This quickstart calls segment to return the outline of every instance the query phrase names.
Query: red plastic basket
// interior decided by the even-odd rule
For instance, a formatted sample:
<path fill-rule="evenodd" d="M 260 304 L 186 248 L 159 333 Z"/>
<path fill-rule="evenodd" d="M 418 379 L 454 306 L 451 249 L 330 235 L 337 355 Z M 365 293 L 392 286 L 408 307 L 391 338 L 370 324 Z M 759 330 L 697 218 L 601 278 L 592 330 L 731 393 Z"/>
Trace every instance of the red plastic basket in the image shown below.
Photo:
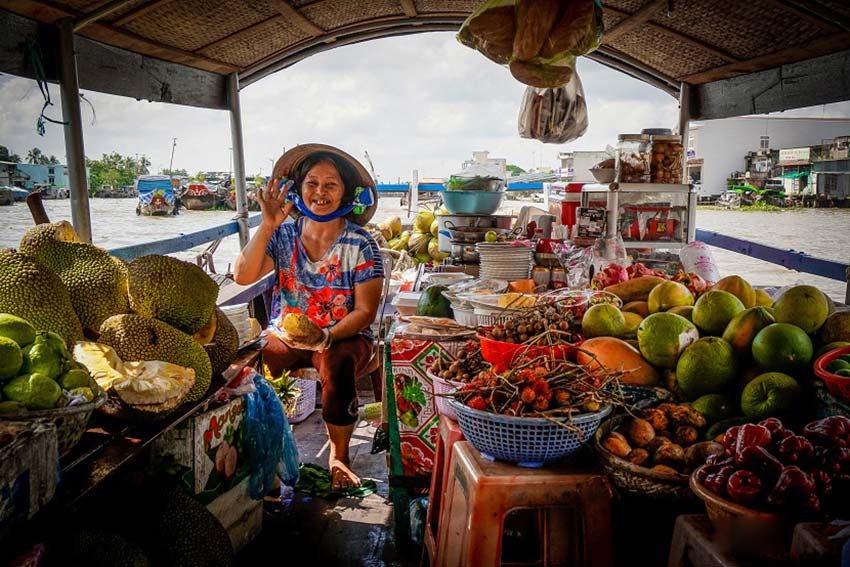
<path fill-rule="evenodd" d="M 573 345 L 568 344 L 549 346 L 532 346 L 513 343 L 509 343 L 488 338 L 482 334 L 478 334 L 481 347 L 481 353 L 484 360 L 492 364 L 496 372 L 503 372 L 512 366 L 520 357 L 534 358 L 542 356 L 546 356 L 562 360 L 575 360 L 576 354 L 575 346 L 580 346 L 582 341 Z"/>
<path fill-rule="evenodd" d="M 850 353 L 850 347 L 843 347 L 828 352 L 819 357 L 814 364 L 815 375 L 823 381 L 827 389 L 832 395 L 841 399 L 846 402 L 850 400 L 850 377 L 846 377 L 840 376 L 826 370 L 828 364 L 839 357 Z M 483 351 L 483 341 L 482 343 L 482 353 Z"/>

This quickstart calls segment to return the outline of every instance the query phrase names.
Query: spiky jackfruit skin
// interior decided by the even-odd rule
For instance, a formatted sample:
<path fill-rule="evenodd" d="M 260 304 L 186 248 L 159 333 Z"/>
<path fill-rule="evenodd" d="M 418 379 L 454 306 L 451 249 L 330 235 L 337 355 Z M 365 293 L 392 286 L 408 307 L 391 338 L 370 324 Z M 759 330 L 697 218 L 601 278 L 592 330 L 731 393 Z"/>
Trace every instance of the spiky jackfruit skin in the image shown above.
<path fill-rule="evenodd" d="M 212 374 L 210 359 L 203 347 L 190 336 L 161 321 L 134 314 L 112 316 L 101 325 L 99 342 L 111 346 L 123 361 L 138 361 L 159 360 L 195 369 L 195 383 L 184 401 L 190 402 L 200 400 L 209 388 Z"/>
<path fill-rule="evenodd" d="M 216 331 L 210 344 L 205 345 L 205 349 L 211 361 L 213 375 L 219 375 L 227 369 L 237 353 L 239 342 L 239 338 L 237 330 L 225 314 L 217 307 L 215 308 L 216 322 Z"/>
<path fill-rule="evenodd" d="M 20 251 L 38 259 L 56 273 L 68 289 L 72 304 L 87 335 L 94 338 L 103 321 L 112 316 L 129 312 L 127 267 L 102 249 L 78 240 L 73 228 L 66 220 L 58 223 L 37 225 L 26 232 L 20 241 Z"/>
<path fill-rule="evenodd" d="M 128 266 L 130 304 L 132 311 L 140 315 L 161 320 L 192 336 L 208 323 L 212 317 L 218 295 L 218 285 L 199 266 L 170 257 L 157 255 L 150 255 L 134 259 Z"/>
<path fill-rule="evenodd" d="M 74 308 L 67 288 L 57 274 L 37 259 L 20 253 L 12 249 L 0 249 L 0 312 L 10 313 L 28 321 L 38 330 L 52 331 L 58 334 L 69 344 L 83 339 L 83 329 Z"/>

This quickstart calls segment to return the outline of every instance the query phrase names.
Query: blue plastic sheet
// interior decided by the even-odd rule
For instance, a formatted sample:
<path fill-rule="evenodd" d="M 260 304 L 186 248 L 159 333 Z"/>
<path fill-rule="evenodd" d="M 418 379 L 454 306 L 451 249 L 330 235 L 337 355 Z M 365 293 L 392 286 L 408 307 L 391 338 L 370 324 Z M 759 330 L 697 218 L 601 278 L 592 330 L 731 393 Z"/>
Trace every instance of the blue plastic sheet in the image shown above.
<path fill-rule="evenodd" d="M 250 470 L 249 489 L 251 497 L 257 500 L 261 499 L 274 488 L 275 478 L 279 477 L 284 484 L 292 486 L 298 481 L 298 452 L 295 439 L 280 402 L 272 386 L 259 374 L 254 372 L 252 376 L 254 384 L 254 391 L 244 394 L 246 408 L 244 438 Z"/>

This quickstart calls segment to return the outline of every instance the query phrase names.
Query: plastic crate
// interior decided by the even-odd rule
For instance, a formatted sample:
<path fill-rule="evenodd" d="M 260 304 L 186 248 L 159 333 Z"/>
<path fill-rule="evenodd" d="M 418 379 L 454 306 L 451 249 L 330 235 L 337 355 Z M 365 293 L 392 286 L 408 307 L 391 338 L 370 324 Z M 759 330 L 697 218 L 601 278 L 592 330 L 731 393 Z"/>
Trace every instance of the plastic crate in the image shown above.
<path fill-rule="evenodd" d="M 581 414 L 573 417 L 569 422 L 564 418 L 563 423 L 569 423 L 575 428 L 567 429 L 545 418 L 505 416 L 470 408 L 457 400 L 449 400 L 448 404 L 455 410 L 464 437 L 484 455 L 490 458 L 511 462 L 526 467 L 539 467 L 546 463 L 562 460 L 570 456 L 591 440 L 602 421 L 613 409 L 609 406 L 605 406 L 596 412 Z"/>
<path fill-rule="evenodd" d="M 291 416 L 287 415 L 288 421 L 292 424 L 302 422 L 314 412 L 316 408 L 316 392 L 317 390 L 316 381 L 310 380 L 296 379 L 296 387 L 300 389 L 300 393 L 297 399 Z"/>

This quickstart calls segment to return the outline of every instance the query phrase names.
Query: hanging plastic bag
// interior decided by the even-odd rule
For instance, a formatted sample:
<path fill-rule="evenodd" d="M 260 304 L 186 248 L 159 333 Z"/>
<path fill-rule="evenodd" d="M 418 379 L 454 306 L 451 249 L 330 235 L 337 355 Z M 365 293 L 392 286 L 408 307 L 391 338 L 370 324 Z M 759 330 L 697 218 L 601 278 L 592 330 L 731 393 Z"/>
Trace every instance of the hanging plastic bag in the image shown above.
<path fill-rule="evenodd" d="M 467 18 L 457 35 L 461 43 L 478 51 L 499 64 L 508 66 L 513 76 L 522 83 L 539 88 L 552 88 L 565 85 L 574 75 L 576 57 L 592 52 L 598 48 L 604 38 L 601 0 L 488 0 Z"/>
<path fill-rule="evenodd" d="M 586 132 L 588 125 L 588 117 L 583 88 L 577 72 L 564 87 L 546 89 L 526 88 L 518 118 L 518 132 L 521 137 L 540 140 L 545 143 L 553 143 L 562 144 L 579 138 Z"/>

